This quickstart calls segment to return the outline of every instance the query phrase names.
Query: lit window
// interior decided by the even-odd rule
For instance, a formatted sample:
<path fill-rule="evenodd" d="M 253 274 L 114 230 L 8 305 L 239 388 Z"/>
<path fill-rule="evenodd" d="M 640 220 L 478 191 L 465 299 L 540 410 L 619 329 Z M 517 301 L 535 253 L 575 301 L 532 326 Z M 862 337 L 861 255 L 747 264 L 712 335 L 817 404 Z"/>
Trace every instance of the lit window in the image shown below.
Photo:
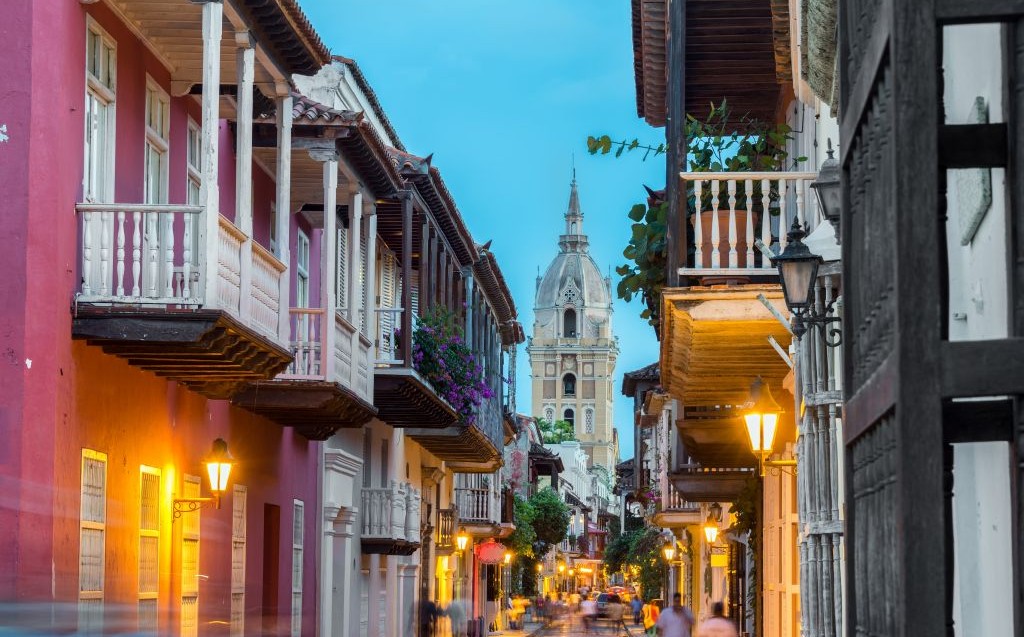
<path fill-rule="evenodd" d="M 103 634 L 104 591 L 105 583 L 106 485 L 107 455 L 90 449 L 82 449 L 81 487 L 80 538 L 78 631 L 82 635 Z"/>
<path fill-rule="evenodd" d="M 247 503 L 247 490 L 245 486 L 236 484 L 233 489 L 232 506 L 231 598 L 230 623 L 230 633 L 232 637 L 244 635 L 245 603 L 246 543 L 247 534 L 246 525 Z"/>
<path fill-rule="evenodd" d="M 161 473 L 159 469 L 143 466 L 140 469 L 140 514 L 139 537 L 139 595 L 138 628 L 141 633 L 158 634 L 159 552 L 160 546 L 160 491 Z"/>

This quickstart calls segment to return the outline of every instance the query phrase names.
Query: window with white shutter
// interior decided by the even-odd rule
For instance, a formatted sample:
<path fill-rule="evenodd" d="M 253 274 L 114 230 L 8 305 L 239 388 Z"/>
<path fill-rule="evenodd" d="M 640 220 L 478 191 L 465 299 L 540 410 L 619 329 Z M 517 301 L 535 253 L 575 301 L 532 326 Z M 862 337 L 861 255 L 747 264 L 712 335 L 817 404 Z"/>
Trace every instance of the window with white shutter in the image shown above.
<path fill-rule="evenodd" d="M 232 505 L 233 510 L 232 517 L 231 591 L 230 631 L 231 637 L 238 637 L 244 634 L 245 604 L 246 550 L 246 540 L 247 488 L 242 485 L 235 485 L 233 490 Z"/>
<path fill-rule="evenodd" d="M 141 465 L 140 472 L 140 512 L 139 537 L 138 628 L 141 633 L 158 634 L 158 596 L 159 574 L 160 520 L 160 493 L 161 473 L 159 469 Z"/>
<path fill-rule="evenodd" d="M 102 634 L 103 628 L 105 569 L 106 497 L 107 454 L 89 449 L 82 449 L 81 487 L 79 593 L 78 628 L 79 634 L 85 635 Z"/>
<path fill-rule="evenodd" d="M 169 114 L 169 95 L 148 75 L 146 79 L 145 114 L 144 188 L 145 203 L 155 204 L 166 203 L 168 199 Z"/>
<path fill-rule="evenodd" d="M 360 246 L 359 263 L 360 267 L 359 276 L 359 292 L 366 290 L 367 268 L 367 244 L 366 233 L 364 232 L 359 236 Z M 368 321 L 367 314 L 373 308 L 364 308 L 359 319 L 359 330 L 365 335 L 368 331 Z M 355 302 L 354 305 L 359 305 Z"/>
<path fill-rule="evenodd" d="M 198 584 L 200 528 L 200 509 L 181 516 L 181 614 L 180 637 L 198 637 Z M 200 498 L 201 480 L 198 476 L 184 475 L 182 498 Z"/>
<path fill-rule="evenodd" d="M 348 298 L 349 294 L 347 273 L 348 259 L 348 228 L 339 224 L 337 231 L 336 256 L 336 300 L 337 308 L 343 311 L 349 307 Z"/>
<path fill-rule="evenodd" d="M 383 360 L 393 360 L 396 355 L 397 341 L 395 337 L 395 331 L 400 325 L 400 314 L 394 311 L 399 305 L 397 293 L 397 259 L 394 253 L 384 245 L 380 245 L 380 271 L 377 304 L 381 310 L 378 314 L 379 330 L 377 335 L 380 352 L 379 358 Z"/>
<path fill-rule="evenodd" d="M 293 500 L 293 531 L 292 554 L 292 590 L 291 613 L 291 637 L 300 637 L 302 632 L 302 606 L 303 572 L 304 530 L 304 503 L 300 500 Z"/>

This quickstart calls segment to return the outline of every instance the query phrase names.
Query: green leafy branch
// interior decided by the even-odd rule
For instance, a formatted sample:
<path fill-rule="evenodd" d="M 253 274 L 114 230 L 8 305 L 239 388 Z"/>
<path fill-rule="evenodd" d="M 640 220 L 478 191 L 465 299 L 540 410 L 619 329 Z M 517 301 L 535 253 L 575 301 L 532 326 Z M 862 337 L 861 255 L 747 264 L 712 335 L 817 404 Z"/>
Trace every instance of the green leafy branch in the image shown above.
<path fill-rule="evenodd" d="M 588 136 L 587 141 L 588 152 L 592 155 L 600 154 L 605 155 L 609 154 L 613 148 L 616 148 L 614 156 L 619 158 L 625 151 L 644 150 L 642 161 L 646 161 L 652 153 L 656 157 L 666 153 L 668 149 L 667 144 L 662 143 L 655 147 L 645 144 L 641 144 L 637 138 L 630 141 L 625 140 L 613 142 L 608 135 L 602 135 L 598 137 Z"/>

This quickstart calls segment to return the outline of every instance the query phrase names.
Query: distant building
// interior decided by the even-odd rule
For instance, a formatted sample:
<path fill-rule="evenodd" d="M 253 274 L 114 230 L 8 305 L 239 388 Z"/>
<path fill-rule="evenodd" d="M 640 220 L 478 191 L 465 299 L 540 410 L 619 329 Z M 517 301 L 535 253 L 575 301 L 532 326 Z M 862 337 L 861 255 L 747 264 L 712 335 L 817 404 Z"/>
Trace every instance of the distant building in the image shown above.
<path fill-rule="evenodd" d="M 617 444 L 613 424 L 613 375 L 618 353 L 618 345 L 612 330 L 611 280 L 604 277 L 588 250 L 589 240 L 583 229 L 584 216 L 580 206 L 575 178 L 572 183 L 563 234 L 559 238 L 559 251 L 542 276 L 538 276 L 534 308 L 535 318 L 532 336 L 527 347 L 532 375 L 532 415 L 552 421 L 563 420 L 573 423 L 576 438 L 591 463 L 612 470 L 617 462 Z"/>

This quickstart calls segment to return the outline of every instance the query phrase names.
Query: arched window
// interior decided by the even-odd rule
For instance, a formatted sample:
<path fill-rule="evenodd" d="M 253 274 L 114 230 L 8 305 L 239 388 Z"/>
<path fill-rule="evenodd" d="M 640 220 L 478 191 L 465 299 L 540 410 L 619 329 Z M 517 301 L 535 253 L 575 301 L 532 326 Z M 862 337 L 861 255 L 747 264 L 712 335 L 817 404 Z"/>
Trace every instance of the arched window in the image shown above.
<path fill-rule="evenodd" d="M 564 412 L 563 419 L 571 425 L 575 426 L 574 419 L 574 410 L 570 409 L 566 409 Z"/>
<path fill-rule="evenodd" d="M 576 316 L 575 310 L 571 308 L 567 308 L 564 312 L 563 317 L 563 337 L 569 338 L 573 338 L 577 337 Z"/>
<path fill-rule="evenodd" d="M 554 415 L 555 413 L 553 408 L 549 407 L 545 409 L 545 419 L 550 422 L 554 422 Z"/>
<path fill-rule="evenodd" d="M 586 409 L 585 412 L 585 417 L 584 432 L 590 434 L 594 434 L 594 411 L 591 409 Z"/>
<path fill-rule="evenodd" d="M 573 374 L 569 373 L 564 376 L 563 381 L 563 396 L 575 396 L 576 390 L 576 378 Z"/>
<path fill-rule="evenodd" d="M 577 232 L 577 226 L 576 222 L 571 222 L 570 227 L 570 234 L 575 235 Z"/>

